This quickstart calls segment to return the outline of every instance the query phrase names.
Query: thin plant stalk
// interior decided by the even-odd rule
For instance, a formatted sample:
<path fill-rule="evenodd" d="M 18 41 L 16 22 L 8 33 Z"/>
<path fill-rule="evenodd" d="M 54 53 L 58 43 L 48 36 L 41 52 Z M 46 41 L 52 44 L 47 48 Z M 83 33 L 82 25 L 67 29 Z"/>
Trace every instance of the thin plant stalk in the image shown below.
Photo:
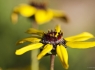
<path fill-rule="evenodd" d="M 50 55 L 50 70 L 54 70 L 54 65 L 55 55 Z"/>
<path fill-rule="evenodd" d="M 39 70 L 39 61 L 37 59 L 38 49 L 36 50 L 31 51 L 31 70 Z"/>
<path fill-rule="evenodd" d="M 35 50 L 32 50 L 31 53 L 31 70 L 39 70 L 39 61 L 37 60 L 38 50 L 39 49 Z M 32 27 L 38 29 L 38 26 L 35 22 L 34 24 L 33 22 Z"/>

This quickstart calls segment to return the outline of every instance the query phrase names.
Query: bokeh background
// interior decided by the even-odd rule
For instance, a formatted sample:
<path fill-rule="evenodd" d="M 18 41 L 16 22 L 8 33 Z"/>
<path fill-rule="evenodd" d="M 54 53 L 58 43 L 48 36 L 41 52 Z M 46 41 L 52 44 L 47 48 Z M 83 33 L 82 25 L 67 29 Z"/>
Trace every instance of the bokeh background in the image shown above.
<path fill-rule="evenodd" d="M 14 7 L 22 3 L 29 3 L 29 0 L 0 0 L 0 70 L 30 70 L 30 66 L 31 62 L 30 55 L 31 55 L 30 51 L 24 54 L 25 55 L 17 56 L 15 54 L 15 50 L 23 46 L 27 44 L 25 44 L 18 46 L 16 46 L 16 42 L 21 39 L 25 37 L 31 36 L 25 33 L 24 33 L 28 28 L 32 27 L 33 22 L 30 22 L 27 18 L 20 16 L 19 17 L 17 24 L 12 24 L 10 17 L 11 14 Z M 56 9 L 60 10 L 66 13 L 69 19 L 69 23 L 67 24 L 65 24 L 65 22 L 58 20 L 54 20 L 50 22 L 47 24 L 40 25 L 39 28 L 40 29 L 45 31 L 49 29 L 53 29 L 54 28 L 56 24 L 60 24 L 64 33 L 64 37 L 66 37 L 81 33 L 86 31 L 91 33 L 95 35 L 95 0 L 37 0 L 35 1 L 46 2 L 49 8 Z M 85 49 L 84 50 L 78 49 L 67 48 L 67 49 L 69 56 L 69 62 L 70 68 L 67 70 L 95 70 L 95 48 Z M 45 57 L 40 60 L 40 70 L 49 70 L 49 65 L 50 61 L 49 57 Z M 59 59 L 56 56 L 55 63 L 55 70 L 65 70 L 62 66 Z"/>

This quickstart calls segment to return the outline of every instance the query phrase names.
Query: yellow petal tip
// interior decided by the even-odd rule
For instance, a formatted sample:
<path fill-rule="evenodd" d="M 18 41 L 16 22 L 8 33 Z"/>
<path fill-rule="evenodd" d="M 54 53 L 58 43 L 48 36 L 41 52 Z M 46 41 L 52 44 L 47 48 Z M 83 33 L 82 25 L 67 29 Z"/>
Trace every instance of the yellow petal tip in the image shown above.
<path fill-rule="evenodd" d="M 20 41 L 16 43 L 16 45 L 20 45 L 20 44 L 24 43 L 24 41 Z"/>
<path fill-rule="evenodd" d="M 69 68 L 69 65 L 68 65 L 64 68 L 67 69 Z"/>
<path fill-rule="evenodd" d="M 83 33 L 90 36 L 93 37 L 95 36 L 93 35 L 92 34 L 88 32 L 85 32 Z"/>
<path fill-rule="evenodd" d="M 17 23 L 18 19 L 18 14 L 16 13 L 12 13 L 11 17 L 12 23 L 15 23 L 13 24 Z"/>
<path fill-rule="evenodd" d="M 40 60 L 42 58 L 38 56 L 37 55 L 37 59 Z"/>
<path fill-rule="evenodd" d="M 22 51 L 16 50 L 15 54 L 18 55 L 22 55 L 24 53 L 20 52 Z"/>
<path fill-rule="evenodd" d="M 17 43 L 21 44 L 25 42 L 24 41 L 20 41 Z"/>

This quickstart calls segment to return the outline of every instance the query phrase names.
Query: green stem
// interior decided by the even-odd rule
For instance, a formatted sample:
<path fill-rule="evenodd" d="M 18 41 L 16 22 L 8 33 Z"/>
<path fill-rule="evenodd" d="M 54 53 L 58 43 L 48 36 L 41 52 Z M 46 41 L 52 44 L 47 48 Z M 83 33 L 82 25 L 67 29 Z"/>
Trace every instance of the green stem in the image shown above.
<path fill-rule="evenodd" d="M 31 64 L 31 70 L 39 70 L 39 61 L 37 60 L 38 50 L 33 50 L 31 53 L 31 61 L 32 59 Z"/>
<path fill-rule="evenodd" d="M 55 55 L 51 55 L 50 58 L 50 70 L 54 70 L 54 63 Z"/>
<path fill-rule="evenodd" d="M 39 49 L 31 51 L 31 70 L 39 70 L 39 61 L 37 60 L 38 50 Z M 31 23 L 33 24 L 32 27 L 38 29 L 38 25 L 35 23 Z"/>

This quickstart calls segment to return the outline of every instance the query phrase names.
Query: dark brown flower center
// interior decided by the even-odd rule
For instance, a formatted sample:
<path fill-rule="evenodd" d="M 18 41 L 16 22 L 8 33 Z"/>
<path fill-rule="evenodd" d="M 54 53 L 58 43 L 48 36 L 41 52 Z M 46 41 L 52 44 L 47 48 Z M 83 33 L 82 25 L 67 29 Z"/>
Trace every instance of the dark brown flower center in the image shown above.
<path fill-rule="evenodd" d="M 56 38 L 56 36 L 57 32 L 50 30 L 52 31 L 48 31 L 48 33 L 45 33 L 42 38 L 41 42 L 44 44 L 48 44 L 49 43 L 53 45 L 61 44 L 65 45 L 66 42 L 63 38 L 63 33 L 60 31 L 57 36 Z"/>
<path fill-rule="evenodd" d="M 43 3 L 39 3 L 39 4 L 35 2 L 31 2 L 30 5 L 36 7 L 38 9 L 46 9 L 46 5 Z"/>
<path fill-rule="evenodd" d="M 41 40 L 41 43 L 45 44 L 44 45 L 40 50 L 41 52 L 46 44 L 52 44 L 53 46 L 53 50 L 52 48 L 51 53 L 47 53 L 46 56 L 49 55 L 54 54 L 52 55 L 56 55 L 56 49 L 57 45 L 64 45 L 65 49 L 66 47 L 65 43 L 66 45 L 66 41 L 63 37 L 63 33 L 61 31 L 58 33 L 55 31 L 51 31 L 53 30 L 49 31 L 46 33 L 45 32 Z M 56 35 L 57 33 L 57 37 Z"/>

